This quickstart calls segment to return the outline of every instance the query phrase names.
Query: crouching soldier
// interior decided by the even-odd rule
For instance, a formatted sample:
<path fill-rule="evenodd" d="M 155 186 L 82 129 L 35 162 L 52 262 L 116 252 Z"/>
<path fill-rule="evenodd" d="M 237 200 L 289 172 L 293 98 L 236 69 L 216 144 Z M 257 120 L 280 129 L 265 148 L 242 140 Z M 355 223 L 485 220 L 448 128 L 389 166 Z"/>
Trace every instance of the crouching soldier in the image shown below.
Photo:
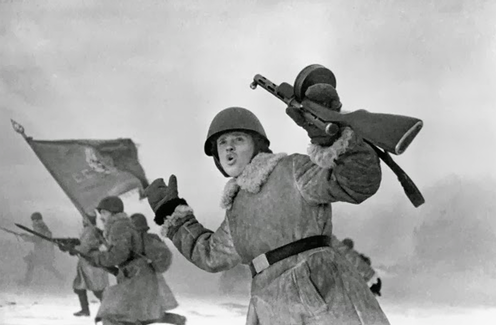
<path fill-rule="evenodd" d="M 382 180 L 379 160 L 373 149 L 349 127 L 342 127 L 339 133 L 332 137 L 306 122 L 297 109 L 287 111 L 297 124 L 306 129 L 312 143 L 307 154 L 273 154 L 269 147 L 270 143 L 258 118 L 246 108 L 232 107 L 219 112 L 211 123 L 204 148 L 206 154 L 213 157 L 215 165 L 224 176 L 230 177 L 222 195 L 221 204 L 225 211 L 224 221 L 216 231 L 208 230 L 201 225 L 185 199 L 179 197 L 176 177 L 171 174 L 167 185 L 162 178 L 155 180 L 146 191 L 150 205 L 155 213 L 155 222 L 162 225 L 162 234 L 171 239 L 180 253 L 201 269 L 211 272 L 218 272 L 230 269 L 240 263 L 249 265 L 252 272 L 251 297 L 246 324 L 250 325 L 323 324 L 390 324 L 366 283 L 346 260 L 331 244 L 332 226 L 332 203 L 338 201 L 359 204 L 376 193 Z M 335 89 L 329 85 L 318 84 L 307 89 L 306 97 L 331 109 L 338 109 L 341 105 Z"/>
<path fill-rule="evenodd" d="M 90 314 L 89 306 L 88 302 L 87 291 L 91 291 L 101 302 L 104 289 L 109 286 L 108 272 L 100 268 L 92 266 L 87 259 L 80 257 L 77 264 L 77 272 L 76 277 L 73 282 L 73 290 L 78 296 L 81 306 L 81 310 L 73 314 L 76 316 L 89 316 Z M 96 228 L 96 216 L 89 215 L 87 218 L 83 218 L 83 230 L 80 239 L 80 245 L 74 247 L 76 250 L 85 255 L 89 255 L 94 252 L 98 252 L 101 244 L 100 239 L 102 236 L 100 229 Z"/>
<path fill-rule="evenodd" d="M 97 208 L 104 226 L 104 237 L 106 241 L 107 250 L 91 253 L 89 258 L 93 265 L 103 267 L 118 267 L 117 284 L 109 287 L 104 291 L 102 301 L 96 317 L 96 322 L 102 321 L 103 325 L 132 324 L 146 323 L 147 321 L 159 319 L 164 313 L 163 303 L 158 302 L 160 295 L 157 277 L 151 266 L 143 255 L 143 244 L 140 234 L 133 226 L 129 217 L 125 214 L 122 199 L 113 196 L 102 199 Z"/>
<path fill-rule="evenodd" d="M 139 232 L 144 244 L 144 254 L 147 258 L 155 271 L 157 276 L 159 288 L 160 298 L 162 298 L 156 301 L 163 304 L 164 314 L 155 322 L 182 325 L 186 323 L 186 317 L 178 314 L 167 312 L 168 311 L 178 307 L 178 303 L 169 286 L 168 286 L 162 273 L 166 272 L 169 268 L 172 262 L 172 253 L 163 240 L 157 235 L 152 233 L 148 233 L 149 227 L 146 218 L 143 214 L 137 213 L 131 216 L 131 220 L 136 230 Z"/>
<path fill-rule="evenodd" d="M 337 239 L 333 234 L 332 236 L 332 244 L 334 248 L 350 262 L 358 273 L 364 280 L 369 286 L 373 294 L 377 296 L 381 296 L 380 290 L 382 286 L 382 282 L 372 267 L 370 258 L 362 254 L 357 252 L 354 248 L 354 243 L 352 239 L 346 238 L 341 241 Z"/>

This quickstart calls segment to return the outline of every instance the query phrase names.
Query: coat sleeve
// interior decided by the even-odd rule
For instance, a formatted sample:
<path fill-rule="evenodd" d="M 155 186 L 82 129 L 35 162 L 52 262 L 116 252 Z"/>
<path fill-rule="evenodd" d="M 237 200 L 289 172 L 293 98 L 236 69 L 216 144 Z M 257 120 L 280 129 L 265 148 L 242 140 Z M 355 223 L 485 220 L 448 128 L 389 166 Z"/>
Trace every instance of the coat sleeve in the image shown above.
<path fill-rule="evenodd" d="M 80 245 L 79 245 L 74 248 L 84 254 L 87 254 L 92 251 L 98 249 L 100 245 L 100 241 L 96 233 L 97 231 L 96 229 L 86 228 L 80 238 Z"/>
<path fill-rule="evenodd" d="M 380 185 L 382 175 L 378 157 L 374 150 L 349 128 L 343 128 L 341 137 L 330 147 L 323 147 L 316 145 L 310 145 L 307 155 L 294 155 L 293 170 L 295 181 L 299 191 L 306 201 L 313 204 L 325 204 L 340 201 L 358 204 L 375 194 Z"/>
<path fill-rule="evenodd" d="M 203 227 L 194 216 L 191 207 L 184 205 L 180 205 L 175 210 L 171 217 L 167 219 L 162 227 L 161 234 L 171 239 L 175 246 L 184 257 L 197 266 L 202 269 L 209 272 L 218 272 L 230 269 L 241 262 L 241 258 L 235 249 L 229 228 L 227 217 L 222 223 L 220 227 L 214 232 Z"/>
<path fill-rule="evenodd" d="M 96 252 L 92 254 L 94 264 L 98 266 L 108 267 L 120 265 L 126 261 L 131 257 L 132 249 L 132 234 L 128 231 L 126 223 L 118 222 L 111 226 L 109 233 L 109 247 L 107 251 L 100 252 Z"/>

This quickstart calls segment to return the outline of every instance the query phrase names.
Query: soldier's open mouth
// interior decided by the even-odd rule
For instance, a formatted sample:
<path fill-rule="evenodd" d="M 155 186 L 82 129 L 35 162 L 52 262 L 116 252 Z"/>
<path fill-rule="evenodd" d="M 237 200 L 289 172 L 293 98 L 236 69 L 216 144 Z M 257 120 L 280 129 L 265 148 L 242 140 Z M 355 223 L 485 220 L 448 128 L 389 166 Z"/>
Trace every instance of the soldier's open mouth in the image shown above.
<path fill-rule="evenodd" d="M 227 164 L 229 165 L 233 165 L 236 161 L 235 155 L 229 155 L 225 158 L 227 158 Z"/>

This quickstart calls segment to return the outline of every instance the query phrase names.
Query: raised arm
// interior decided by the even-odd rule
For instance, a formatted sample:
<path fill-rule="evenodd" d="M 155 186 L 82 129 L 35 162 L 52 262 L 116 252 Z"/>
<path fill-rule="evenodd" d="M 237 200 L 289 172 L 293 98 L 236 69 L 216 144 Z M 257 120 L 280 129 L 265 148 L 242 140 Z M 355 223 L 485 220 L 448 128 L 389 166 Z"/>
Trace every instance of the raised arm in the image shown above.
<path fill-rule="evenodd" d="M 368 145 L 348 127 L 342 129 L 341 136 L 330 146 L 326 147 L 315 144 L 310 145 L 307 155 L 296 155 L 294 159 L 294 177 L 301 195 L 310 203 L 319 204 L 324 204 L 337 201 L 341 201 L 358 204 L 375 194 L 380 185 L 382 175 L 380 167 L 379 159 L 373 149 Z"/>

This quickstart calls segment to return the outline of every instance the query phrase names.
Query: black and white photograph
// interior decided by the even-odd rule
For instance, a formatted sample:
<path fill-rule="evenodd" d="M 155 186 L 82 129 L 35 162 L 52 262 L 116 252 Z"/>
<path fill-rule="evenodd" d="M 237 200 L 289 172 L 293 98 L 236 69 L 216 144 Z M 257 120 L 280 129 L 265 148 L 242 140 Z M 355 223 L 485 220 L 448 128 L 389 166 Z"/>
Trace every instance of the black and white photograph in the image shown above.
<path fill-rule="evenodd" d="M 201 0 L 0 0 L 0 325 L 140 325 L 151 324 L 204 325 L 375 325 L 494 324 L 496 315 L 496 112 L 496 2 L 487 0 L 349 1 L 296 0 L 281 1 Z"/>

